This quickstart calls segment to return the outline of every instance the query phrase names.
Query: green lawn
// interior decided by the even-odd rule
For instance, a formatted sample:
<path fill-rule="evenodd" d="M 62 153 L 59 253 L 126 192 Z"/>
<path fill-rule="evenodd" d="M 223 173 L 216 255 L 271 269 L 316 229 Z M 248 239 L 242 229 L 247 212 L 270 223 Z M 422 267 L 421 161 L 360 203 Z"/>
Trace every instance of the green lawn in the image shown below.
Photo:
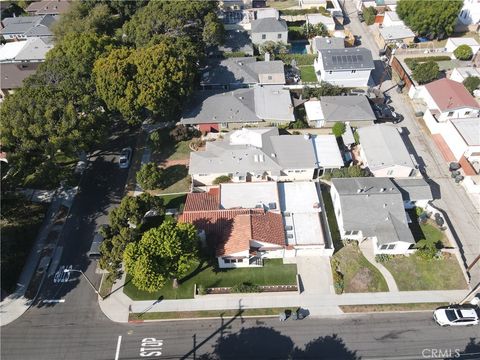
<path fill-rule="evenodd" d="M 396 256 L 390 260 L 381 263 L 391 272 L 398 286 L 399 290 L 411 291 L 416 290 L 439 290 L 466 289 L 467 285 L 464 277 L 457 260 L 453 254 L 445 254 L 444 259 L 438 260 L 427 260 L 415 255 L 407 256 Z"/>
<path fill-rule="evenodd" d="M 183 194 L 179 195 L 167 195 L 159 196 L 163 199 L 165 208 L 174 208 L 178 209 L 183 208 L 186 198 L 186 194 Z"/>
<path fill-rule="evenodd" d="M 180 299 L 193 298 L 194 284 L 203 288 L 218 287 L 229 287 L 246 282 L 258 285 L 292 285 L 296 284 L 296 265 L 292 264 L 284 265 L 281 259 L 265 260 L 264 266 L 260 268 L 222 269 L 217 269 L 207 264 L 200 265 L 198 262 L 192 264 L 191 272 L 181 280 L 178 288 L 174 289 L 170 283 L 160 290 L 154 293 L 150 293 L 138 290 L 132 283 L 130 275 L 127 275 L 126 284 L 124 288 L 124 293 L 134 300 L 151 300 L 160 298 L 162 295 L 164 299 Z"/>
<path fill-rule="evenodd" d="M 298 6 L 298 1 L 296 0 L 275 0 L 277 1 L 268 0 L 267 2 L 267 6 L 270 7 L 275 8 L 279 10 L 283 10 L 288 8 Z"/>
<path fill-rule="evenodd" d="M 302 82 L 318 82 L 317 78 L 315 73 L 314 66 L 310 65 L 311 66 L 302 66 L 300 67 L 301 77 Z"/>
<path fill-rule="evenodd" d="M 187 140 L 189 141 L 181 141 L 175 144 L 173 143 L 170 145 L 173 146 L 175 150 L 168 158 L 167 160 L 180 160 L 189 159 L 190 154 L 191 150 L 189 147 L 191 140 Z"/>
<path fill-rule="evenodd" d="M 48 205 L 29 202 L 22 197 L 8 197 L 4 196 L 2 200 L 2 215 L 0 223 L 1 233 L 1 285 L 2 289 L 9 293 L 15 290 L 18 277 L 21 273 L 26 260 L 29 254 L 39 229 L 43 221 Z"/>
<path fill-rule="evenodd" d="M 173 312 L 158 312 L 136 313 L 132 313 L 128 316 L 130 321 L 140 320 L 179 319 L 214 317 L 232 317 L 241 315 L 242 317 L 249 316 L 277 316 L 281 313 L 287 311 L 293 312 L 297 309 L 279 308 L 254 308 L 250 309 L 243 309 L 240 315 L 238 309 L 224 310 L 207 310 L 195 311 Z"/>
<path fill-rule="evenodd" d="M 412 221 L 412 222 L 409 226 L 416 242 L 424 239 L 429 240 L 436 242 L 441 242 L 445 246 L 449 246 L 449 242 L 444 232 L 441 231 L 434 221 L 430 219 L 424 224 L 419 224 L 417 215 L 415 210 L 409 210 L 408 212 Z"/>
<path fill-rule="evenodd" d="M 387 283 L 379 271 L 365 258 L 356 244 L 348 244 L 332 256 L 332 262 L 338 262 L 340 272 L 343 274 L 344 280 L 344 292 L 348 293 L 365 292 L 384 292 L 388 291 Z"/>
<path fill-rule="evenodd" d="M 329 189 L 322 185 L 322 198 L 324 203 L 329 226 L 333 243 L 334 244 L 335 252 L 338 252 L 343 246 L 340 235 L 337 222 L 334 211 L 332 200 L 329 191 Z"/>
<path fill-rule="evenodd" d="M 152 150 L 152 161 L 160 164 L 161 163 L 170 160 L 182 160 L 189 159 L 189 155 L 191 151 L 189 147 L 190 140 L 177 142 L 170 138 L 169 133 L 170 130 L 159 130 L 160 138 L 159 145 L 155 146 L 156 145 L 149 140 L 149 145 Z"/>

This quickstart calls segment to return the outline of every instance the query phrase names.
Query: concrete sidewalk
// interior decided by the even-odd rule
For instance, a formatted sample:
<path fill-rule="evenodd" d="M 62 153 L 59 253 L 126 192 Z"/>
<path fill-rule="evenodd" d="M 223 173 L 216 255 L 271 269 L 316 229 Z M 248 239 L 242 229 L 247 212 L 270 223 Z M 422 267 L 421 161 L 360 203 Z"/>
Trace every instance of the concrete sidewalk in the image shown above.
<path fill-rule="evenodd" d="M 127 322 L 130 313 L 164 312 L 210 310 L 244 309 L 251 308 L 300 307 L 307 308 L 312 316 L 328 316 L 342 313 L 338 306 L 343 305 L 394 304 L 405 303 L 433 303 L 437 302 L 456 303 L 460 301 L 468 294 L 469 290 L 429 291 L 412 291 L 365 293 L 351 293 L 339 295 L 333 294 L 324 294 L 272 293 L 213 295 L 198 296 L 194 299 L 133 301 L 123 293 L 123 278 L 113 286 L 111 295 L 104 300 L 99 299 L 100 308 L 109 319 L 116 322 Z"/>

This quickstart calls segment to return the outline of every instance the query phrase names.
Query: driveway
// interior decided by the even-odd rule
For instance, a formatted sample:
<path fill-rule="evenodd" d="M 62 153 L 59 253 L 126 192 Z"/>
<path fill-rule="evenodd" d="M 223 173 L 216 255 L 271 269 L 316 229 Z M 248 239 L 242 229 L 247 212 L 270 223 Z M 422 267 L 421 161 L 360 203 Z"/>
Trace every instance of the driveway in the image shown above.
<path fill-rule="evenodd" d="M 310 295 L 323 294 L 334 294 L 333 281 L 329 257 L 323 256 L 317 256 L 313 257 L 296 257 L 297 271 L 300 276 L 301 282 L 302 293 Z"/>

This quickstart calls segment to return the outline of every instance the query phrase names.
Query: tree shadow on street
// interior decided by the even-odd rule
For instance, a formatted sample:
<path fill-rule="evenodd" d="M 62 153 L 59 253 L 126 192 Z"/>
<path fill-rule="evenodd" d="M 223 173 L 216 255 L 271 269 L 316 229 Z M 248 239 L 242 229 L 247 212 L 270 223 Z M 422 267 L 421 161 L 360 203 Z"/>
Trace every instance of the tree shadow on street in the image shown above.
<path fill-rule="evenodd" d="M 464 350 L 457 353 L 453 353 L 451 357 L 446 360 L 450 360 L 457 359 L 468 360 L 476 360 L 480 358 L 480 341 L 476 341 L 476 338 L 470 338 Z"/>

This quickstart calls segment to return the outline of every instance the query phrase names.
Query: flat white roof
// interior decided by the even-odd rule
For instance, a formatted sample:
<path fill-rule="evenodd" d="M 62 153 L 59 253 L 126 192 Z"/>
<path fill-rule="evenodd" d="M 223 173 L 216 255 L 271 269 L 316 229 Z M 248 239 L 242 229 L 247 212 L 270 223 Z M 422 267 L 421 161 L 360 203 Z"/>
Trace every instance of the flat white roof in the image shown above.
<path fill-rule="evenodd" d="M 313 143 L 318 166 L 324 168 L 340 168 L 344 166 L 344 164 L 340 150 L 336 139 L 334 135 L 318 135 L 311 139 Z"/>
<path fill-rule="evenodd" d="M 253 183 L 228 183 L 220 185 L 220 204 L 223 209 L 240 208 L 254 208 L 260 204 L 264 205 L 265 207 L 269 207 L 269 204 L 274 203 L 277 210 L 279 210 L 279 202 L 277 190 L 277 182 L 257 182 Z"/>
<path fill-rule="evenodd" d="M 14 59 L 27 43 L 27 41 L 19 41 L 15 42 L 11 42 L 0 46 L 0 61 L 10 60 Z"/>
<path fill-rule="evenodd" d="M 319 100 L 310 100 L 306 102 L 305 101 L 304 105 L 306 112 L 307 118 L 309 121 L 322 120 L 324 119 L 324 115 L 322 110 L 321 105 Z"/>
<path fill-rule="evenodd" d="M 468 146 L 476 146 L 480 145 L 480 118 L 459 118 L 451 120 L 452 123 L 465 141 Z"/>
<path fill-rule="evenodd" d="M 462 45 L 476 46 L 480 46 L 480 45 L 474 38 L 466 37 L 458 37 L 456 38 L 448 38 L 447 43 L 449 42 L 457 46 Z"/>
<path fill-rule="evenodd" d="M 287 235 L 287 240 L 287 245 L 321 245 L 325 244 L 322 228 L 320 222 L 320 213 L 296 213 L 292 214 L 294 226 L 293 227 L 293 233 L 294 237 L 289 239 Z"/>
<path fill-rule="evenodd" d="M 332 17 L 328 17 L 321 14 L 306 14 L 307 19 L 310 24 L 315 25 L 321 23 L 326 24 L 324 25 L 331 24 L 335 24 L 335 22 Z"/>
<path fill-rule="evenodd" d="M 280 203 L 281 212 L 300 213 L 316 213 L 320 212 L 318 195 L 315 183 L 306 181 L 304 182 L 294 182 L 278 183 L 278 191 Z"/>

